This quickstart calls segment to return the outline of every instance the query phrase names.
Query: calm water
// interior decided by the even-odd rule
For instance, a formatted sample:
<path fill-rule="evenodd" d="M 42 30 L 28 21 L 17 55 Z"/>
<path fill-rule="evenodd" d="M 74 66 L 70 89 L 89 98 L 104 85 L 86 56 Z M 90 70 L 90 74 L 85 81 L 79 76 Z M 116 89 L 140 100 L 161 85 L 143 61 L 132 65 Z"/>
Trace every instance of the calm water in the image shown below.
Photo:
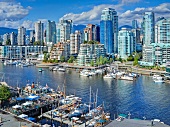
<path fill-rule="evenodd" d="M 89 91 L 90 85 L 94 94 L 98 88 L 98 105 L 104 103 L 106 111 L 109 111 L 113 120 L 114 114 L 119 114 L 121 113 L 128 114 L 129 111 L 132 115 L 130 116 L 133 118 L 135 117 L 143 119 L 144 115 L 148 119 L 152 119 L 156 118 L 170 125 L 170 85 L 166 84 L 167 83 L 161 84 L 155 84 L 151 77 L 144 76 L 140 76 L 137 80 L 133 82 L 129 81 L 113 80 L 105 80 L 100 76 L 88 77 L 90 78 L 84 77 L 80 77 L 78 72 L 73 71 L 69 71 L 64 74 L 63 72 L 52 72 L 46 69 L 42 73 L 38 72 L 38 68 L 34 67 L 27 67 L 23 68 L 12 66 L 8 66 L 0 65 L 0 72 L 5 73 L 5 80 L 12 86 L 17 86 L 17 81 L 20 86 L 25 86 L 27 82 L 39 82 L 40 84 L 45 86 L 47 82 L 49 87 L 56 89 L 59 85 L 61 89 L 64 82 L 64 77 L 66 77 L 66 90 L 67 94 L 74 94 L 74 93 L 82 98 L 84 102 L 89 102 Z"/>

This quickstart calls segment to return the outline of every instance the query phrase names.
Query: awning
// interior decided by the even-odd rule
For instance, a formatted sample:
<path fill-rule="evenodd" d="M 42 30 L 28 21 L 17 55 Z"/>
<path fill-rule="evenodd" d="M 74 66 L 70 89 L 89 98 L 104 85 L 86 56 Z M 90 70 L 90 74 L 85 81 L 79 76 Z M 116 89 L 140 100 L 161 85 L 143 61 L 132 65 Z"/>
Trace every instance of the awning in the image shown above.
<path fill-rule="evenodd" d="M 39 96 L 33 95 L 29 96 L 28 95 L 27 100 L 28 100 L 32 101 L 40 99 L 39 98 Z"/>

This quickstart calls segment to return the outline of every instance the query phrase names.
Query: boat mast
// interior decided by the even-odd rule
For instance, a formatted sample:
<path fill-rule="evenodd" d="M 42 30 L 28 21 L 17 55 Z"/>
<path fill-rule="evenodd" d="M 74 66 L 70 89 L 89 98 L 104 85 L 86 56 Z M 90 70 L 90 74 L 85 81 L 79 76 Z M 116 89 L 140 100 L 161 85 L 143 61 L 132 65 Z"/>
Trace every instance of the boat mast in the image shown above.
<path fill-rule="evenodd" d="M 90 112 L 91 100 L 91 85 L 90 88 L 90 92 L 89 105 L 89 112 Z"/>
<path fill-rule="evenodd" d="M 98 94 L 98 90 L 97 88 L 96 95 L 96 102 L 95 106 L 97 107 L 97 98 Z"/>

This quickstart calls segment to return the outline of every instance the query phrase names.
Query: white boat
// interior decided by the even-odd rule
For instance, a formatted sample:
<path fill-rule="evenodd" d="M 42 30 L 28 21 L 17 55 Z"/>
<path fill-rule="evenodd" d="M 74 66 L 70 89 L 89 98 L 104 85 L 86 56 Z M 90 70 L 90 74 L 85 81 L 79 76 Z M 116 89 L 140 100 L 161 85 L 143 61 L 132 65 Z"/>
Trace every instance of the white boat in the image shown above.
<path fill-rule="evenodd" d="M 103 74 L 104 70 L 102 69 L 98 69 L 94 72 L 98 74 Z"/>
<path fill-rule="evenodd" d="M 154 79 L 154 82 L 157 83 L 163 83 L 165 81 L 161 79 L 163 78 L 162 77 L 160 78 Z"/>
<path fill-rule="evenodd" d="M 152 78 L 155 79 L 159 78 L 161 76 L 157 75 L 153 75 Z"/>
<path fill-rule="evenodd" d="M 60 68 L 57 66 L 55 67 L 51 70 L 56 71 Z"/>
<path fill-rule="evenodd" d="M 110 74 L 106 74 L 108 75 L 104 75 L 103 78 L 106 79 L 113 79 L 113 76 Z"/>
<path fill-rule="evenodd" d="M 58 68 L 58 71 L 65 72 L 67 70 L 64 68 Z"/>
<path fill-rule="evenodd" d="M 120 77 L 120 79 L 125 80 L 133 81 L 134 80 L 133 77 L 126 75 L 124 75 Z"/>
<path fill-rule="evenodd" d="M 90 75 L 89 74 L 84 72 L 80 72 L 81 77 L 82 76 L 89 77 Z"/>
<path fill-rule="evenodd" d="M 116 74 L 115 73 L 111 73 L 111 76 L 114 78 L 116 78 Z"/>

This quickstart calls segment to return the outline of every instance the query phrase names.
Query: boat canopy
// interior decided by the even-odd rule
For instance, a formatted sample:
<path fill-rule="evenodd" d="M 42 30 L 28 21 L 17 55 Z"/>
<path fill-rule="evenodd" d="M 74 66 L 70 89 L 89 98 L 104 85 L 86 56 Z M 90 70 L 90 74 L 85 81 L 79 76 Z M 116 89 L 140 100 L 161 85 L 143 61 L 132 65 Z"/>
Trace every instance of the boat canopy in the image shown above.
<path fill-rule="evenodd" d="M 28 102 L 27 100 L 27 102 L 22 104 L 22 105 L 27 106 L 32 105 L 32 102 Z"/>
<path fill-rule="evenodd" d="M 12 106 L 12 108 L 17 109 L 21 108 L 21 106 L 19 105 L 14 105 L 16 106 Z"/>
<path fill-rule="evenodd" d="M 17 117 L 23 118 L 27 118 L 29 116 L 25 114 L 22 114 Z"/>
<path fill-rule="evenodd" d="M 15 99 L 17 100 L 15 101 L 21 101 L 25 99 L 21 97 L 19 97 Z"/>
<path fill-rule="evenodd" d="M 29 97 L 28 95 L 27 100 L 32 101 L 40 99 L 39 98 L 39 96 L 33 95 L 30 96 Z"/>

